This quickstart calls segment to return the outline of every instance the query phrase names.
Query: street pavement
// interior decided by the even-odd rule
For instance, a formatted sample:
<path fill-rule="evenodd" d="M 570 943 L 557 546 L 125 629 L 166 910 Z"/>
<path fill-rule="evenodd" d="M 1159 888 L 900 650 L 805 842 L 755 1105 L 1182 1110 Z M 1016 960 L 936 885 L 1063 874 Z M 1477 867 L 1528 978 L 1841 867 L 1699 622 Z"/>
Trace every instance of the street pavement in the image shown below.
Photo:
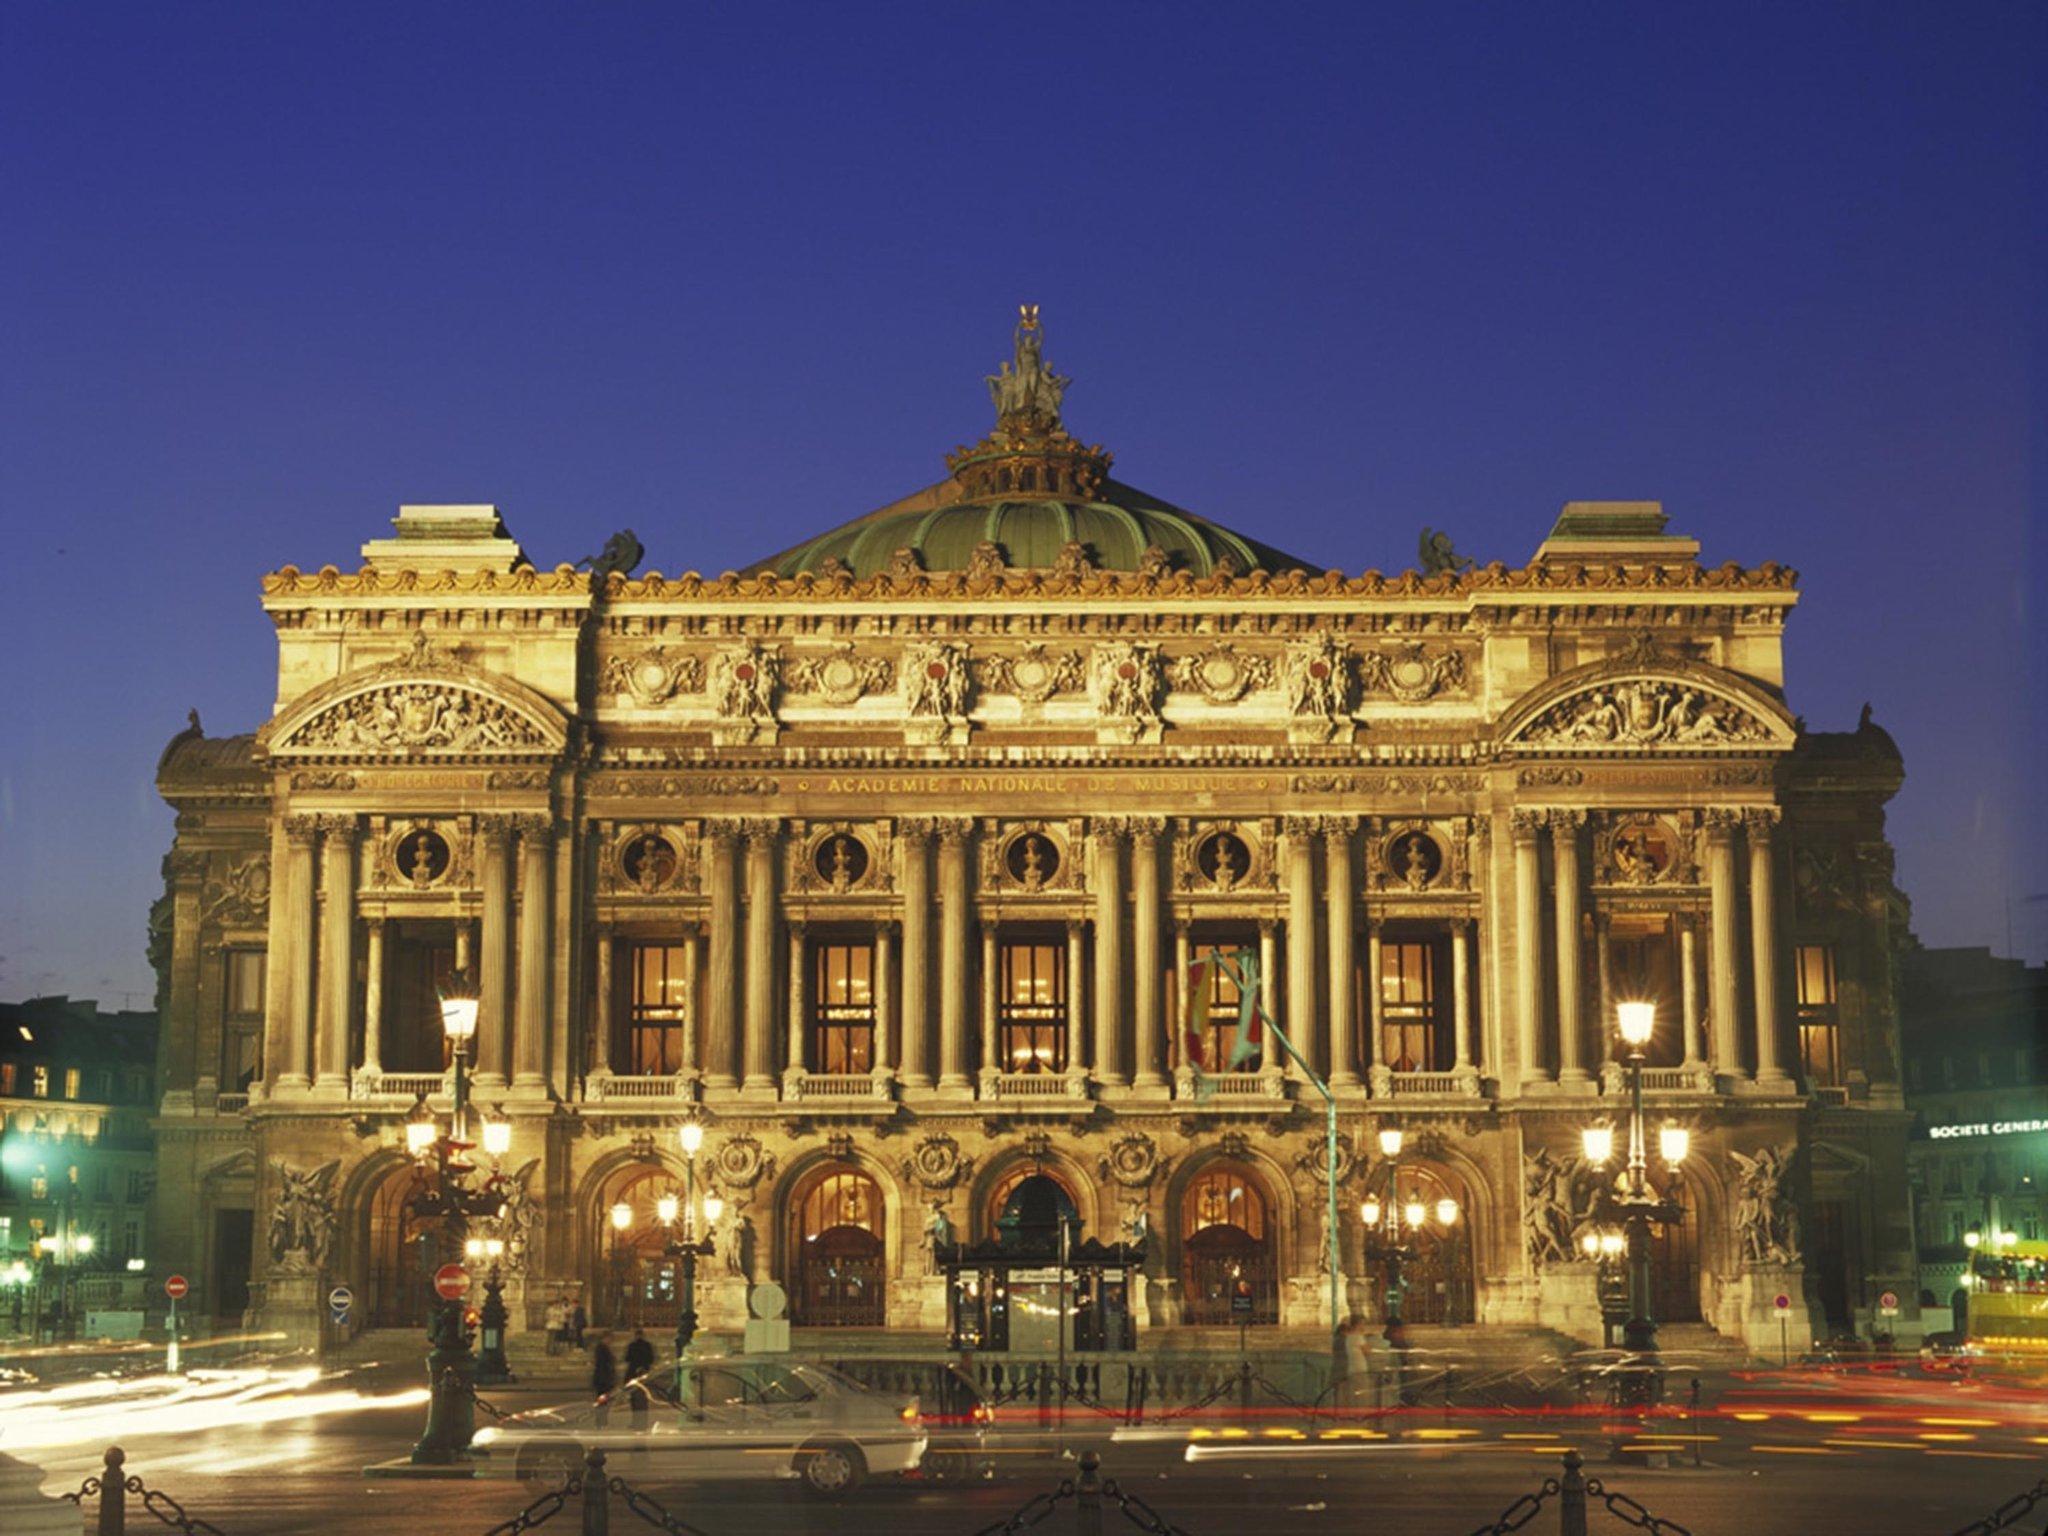
<path fill-rule="evenodd" d="M 1064 1441 L 1021 1429 L 996 1433 L 993 1478 L 960 1485 L 874 1484 L 841 1503 L 820 1502 L 777 1482 L 688 1486 L 622 1455 L 609 1469 L 709 1536 L 887 1532 L 889 1536 L 973 1536 L 1076 1472 L 1075 1454 L 1094 1449 L 1107 1476 L 1191 1536 L 1230 1532 L 1459 1536 L 1488 1528 L 1505 1507 L 1558 1472 L 1564 1448 L 1579 1447 L 1589 1475 L 1695 1534 L 1945 1536 L 2048 1476 L 2048 1416 L 2031 1384 L 1957 1379 L 1890 1381 L 1826 1378 L 1792 1372 L 1718 1381 L 1697 1424 L 1680 1417 L 1657 1426 L 1679 1464 L 1658 1468 L 1610 1463 L 1609 1425 L 1598 1415 L 1422 1411 L 1309 1422 L 1274 1414 L 1243 1425 L 1226 1416 L 1129 1431 L 1098 1417 L 1074 1420 Z M 405 1454 L 424 1420 L 423 1393 L 392 1371 L 338 1377 L 307 1370 L 175 1388 L 83 1382 L 41 1392 L 0 1393 L 0 1448 L 42 1468 L 47 1494 L 79 1486 L 110 1442 L 124 1446 L 128 1470 L 232 1536 L 395 1531 L 480 1536 L 528 1506 L 535 1491 L 507 1477 L 454 1483 L 366 1479 L 365 1466 Z M 1075 1528 L 1069 1501 L 1034 1529 L 1047 1536 Z M 1558 1529 L 1554 1498 L 1522 1530 L 1539 1536 Z M 1591 1531 L 1629 1528 L 1594 1501 Z M 613 1499 L 613 1530 L 649 1530 Z M 573 1505 L 541 1528 L 566 1534 L 580 1525 Z M 522 1393 L 505 1388 L 487 1395 L 516 1410 Z M 1112 1508 L 1105 1529 L 1134 1529 Z M 2040 1530 L 2047 1503 L 2018 1530 Z"/>

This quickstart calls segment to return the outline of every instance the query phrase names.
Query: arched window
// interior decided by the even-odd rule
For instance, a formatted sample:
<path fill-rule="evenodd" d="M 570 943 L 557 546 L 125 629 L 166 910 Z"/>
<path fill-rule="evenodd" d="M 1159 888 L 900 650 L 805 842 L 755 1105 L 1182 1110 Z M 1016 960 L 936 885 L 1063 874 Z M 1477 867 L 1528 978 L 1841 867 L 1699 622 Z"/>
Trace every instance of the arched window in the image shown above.
<path fill-rule="evenodd" d="M 1077 1242 L 1079 1234 L 1078 1212 L 1070 1190 L 1059 1177 L 1028 1165 L 1019 1166 L 997 1184 L 988 1202 L 990 1233 L 1003 1247 L 1056 1253 L 1060 1224 L 1065 1223 Z"/>
<path fill-rule="evenodd" d="M 1182 1285 L 1185 1321 L 1198 1326 L 1269 1324 L 1278 1321 L 1277 1259 L 1271 1238 L 1268 1202 L 1262 1185 L 1248 1170 L 1233 1164 L 1216 1164 L 1197 1175 L 1184 1190 L 1182 1200 Z"/>
<path fill-rule="evenodd" d="M 880 1187 L 862 1171 L 835 1168 L 817 1173 L 799 1189 L 794 1202 L 792 1322 L 810 1326 L 881 1326 L 885 1321 L 885 1276 L 884 1203 Z"/>

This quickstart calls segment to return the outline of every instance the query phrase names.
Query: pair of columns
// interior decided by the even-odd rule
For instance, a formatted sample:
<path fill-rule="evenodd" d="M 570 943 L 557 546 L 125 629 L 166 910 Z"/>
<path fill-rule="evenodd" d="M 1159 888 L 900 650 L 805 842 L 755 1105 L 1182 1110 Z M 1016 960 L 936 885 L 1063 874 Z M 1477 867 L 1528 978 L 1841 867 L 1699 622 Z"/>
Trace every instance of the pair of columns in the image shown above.
<path fill-rule="evenodd" d="M 266 1061 L 268 1078 L 284 1093 L 347 1095 L 355 992 L 357 819 L 347 815 L 292 815 L 284 818 L 284 874 L 273 901 Z M 481 909 L 479 971 L 480 1003 L 475 1052 L 477 1085 L 537 1093 L 545 1092 L 554 823 L 545 815 L 479 817 Z M 384 924 L 372 919 L 367 930 L 363 1065 L 372 1071 L 381 1067 Z M 519 848 L 518 961 L 515 998 L 512 947 L 515 837 Z"/>
<path fill-rule="evenodd" d="M 1757 1081 L 1777 1086 L 1790 1084 L 1781 1062 L 1777 923 L 1771 831 L 1779 813 L 1771 807 L 1740 811 L 1713 808 L 1705 816 L 1709 905 L 1709 991 L 1707 1020 L 1700 1017 L 1695 924 L 1689 916 L 1680 916 L 1680 957 L 1685 1063 L 1692 1066 L 1706 1061 L 1705 1025 L 1711 1024 L 1711 1061 L 1717 1076 L 1743 1076 L 1741 1041 L 1741 945 L 1735 833 L 1746 829 L 1749 860 L 1750 957 Z M 1586 1055 L 1581 967 L 1583 908 L 1578 839 L 1587 814 L 1577 808 L 1519 809 L 1512 813 L 1517 966 L 1518 1051 L 1524 1080 L 1547 1078 L 1541 1026 L 1546 1013 L 1540 840 L 1547 830 L 1552 848 L 1557 1081 L 1570 1086 L 1592 1080 Z M 1612 1001 L 1605 922 L 1598 920 L 1599 1039 L 1609 1038 Z"/>

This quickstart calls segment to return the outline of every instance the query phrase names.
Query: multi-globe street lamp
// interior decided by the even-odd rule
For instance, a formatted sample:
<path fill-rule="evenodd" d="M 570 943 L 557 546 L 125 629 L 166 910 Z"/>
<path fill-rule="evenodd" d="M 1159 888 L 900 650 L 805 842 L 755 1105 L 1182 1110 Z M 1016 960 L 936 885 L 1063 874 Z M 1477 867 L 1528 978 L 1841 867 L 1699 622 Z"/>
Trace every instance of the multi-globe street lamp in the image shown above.
<path fill-rule="evenodd" d="M 1661 1373 L 1657 1359 L 1657 1338 L 1650 1293 L 1651 1225 L 1670 1225 L 1682 1219 L 1682 1207 L 1653 1186 L 1648 1175 L 1648 1137 L 1643 1105 L 1643 1076 L 1647 1047 L 1655 1031 L 1656 1011 L 1654 1003 L 1630 1000 L 1617 1005 L 1617 1030 L 1625 1047 L 1630 1097 L 1625 1167 L 1618 1188 L 1605 1188 L 1597 1215 L 1620 1221 L 1627 1268 L 1627 1317 L 1622 1329 L 1623 1348 L 1641 1358 L 1621 1378 L 1620 1396 L 1625 1403 L 1648 1404 L 1661 1396 Z M 1614 1129 L 1609 1126 L 1588 1126 L 1581 1135 L 1586 1161 L 1602 1168 L 1614 1157 Z M 1659 1151 L 1666 1166 L 1675 1171 L 1689 1152 L 1689 1133 L 1682 1126 L 1666 1125 L 1659 1129 Z"/>
<path fill-rule="evenodd" d="M 675 1350 L 678 1372 L 698 1326 L 695 1303 L 697 1258 L 713 1253 L 711 1235 L 722 1213 L 722 1202 L 715 1193 L 707 1193 L 703 1202 L 705 1233 L 701 1240 L 695 1237 L 694 1220 L 696 1205 L 696 1159 L 702 1145 L 704 1131 L 702 1123 L 692 1117 L 678 1128 L 678 1141 L 685 1155 L 685 1194 L 680 1209 L 681 1231 L 675 1231 L 678 1213 L 674 1195 L 663 1196 L 657 1203 L 657 1216 L 670 1235 L 665 1247 L 665 1255 L 682 1260 L 682 1292 L 675 1337 Z"/>
<path fill-rule="evenodd" d="M 1446 1231 L 1457 1222 L 1460 1212 L 1456 1201 L 1446 1196 L 1431 1204 L 1409 1189 L 1404 1200 L 1399 1181 L 1399 1157 L 1406 1139 L 1398 1127 L 1382 1127 L 1378 1133 L 1385 1184 L 1384 1200 L 1372 1181 L 1360 1208 L 1368 1255 L 1383 1259 L 1386 1269 L 1384 1340 L 1397 1351 L 1406 1347 L 1404 1304 L 1406 1281 L 1402 1270 L 1414 1254 L 1412 1240 L 1432 1218 Z"/>
<path fill-rule="evenodd" d="M 420 1223 L 439 1221 L 446 1248 L 422 1236 L 422 1266 L 430 1282 L 439 1252 L 460 1251 L 470 1218 L 500 1215 L 504 1206 L 503 1179 L 496 1169 L 474 1188 L 468 1181 L 477 1170 L 466 1158 L 476 1145 L 471 1136 L 466 1053 L 477 1028 L 480 999 L 474 980 L 461 973 L 450 977 L 440 988 L 440 1012 L 453 1063 L 453 1099 L 445 1132 L 420 1096 L 405 1126 L 406 1145 L 415 1162 L 415 1186 L 406 1203 L 409 1214 Z M 427 1425 L 410 1458 L 414 1464 L 452 1463 L 467 1449 L 474 1432 L 473 1388 L 477 1371 L 462 1296 L 442 1297 L 436 1294 L 428 1325 L 430 1395 Z M 485 1128 L 489 1144 L 509 1149 L 509 1125 L 499 1122 Z"/>

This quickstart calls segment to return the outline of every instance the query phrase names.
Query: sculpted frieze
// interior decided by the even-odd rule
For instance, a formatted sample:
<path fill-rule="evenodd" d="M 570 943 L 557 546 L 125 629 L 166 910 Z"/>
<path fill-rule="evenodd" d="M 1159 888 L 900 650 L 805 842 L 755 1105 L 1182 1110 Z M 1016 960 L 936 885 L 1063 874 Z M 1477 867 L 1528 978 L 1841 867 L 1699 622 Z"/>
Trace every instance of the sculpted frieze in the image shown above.
<path fill-rule="evenodd" d="M 1730 745 L 1771 741 L 1773 734 L 1760 719 L 1737 703 L 1685 682 L 1659 679 L 1632 679 L 1594 686 L 1550 707 L 1523 729 L 1517 739 L 1525 745 L 1573 748 L 1632 748 L 1653 746 Z"/>
<path fill-rule="evenodd" d="M 1034 642 L 1012 652 L 974 658 L 973 667 L 976 681 L 985 692 L 1012 694 L 1030 705 L 1042 704 L 1056 694 L 1081 692 L 1087 681 L 1082 658 L 1075 650 L 1055 651 Z"/>
<path fill-rule="evenodd" d="M 789 687 L 796 693 L 820 696 L 836 707 L 850 706 L 863 697 L 888 691 L 895 685 L 896 667 L 889 657 L 862 653 L 849 641 L 821 651 L 802 653 L 792 659 L 788 672 Z"/>
<path fill-rule="evenodd" d="M 900 676 L 903 701 L 907 714 L 914 719 L 958 720 L 966 716 L 971 688 L 967 647 L 956 642 L 932 641 L 915 643 L 906 648 Z"/>
<path fill-rule="evenodd" d="M 713 709 L 723 726 L 714 733 L 722 740 L 744 744 L 765 738 L 772 741 L 775 731 L 775 704 L 780 678 L 780 654 L 776 648 L 750 643 L 721 648 L 711 659 L 707 685 Z"/>
<path fill-rule="evenodd" d="M 700 692 L 704 684 L 704 666 L 702 658 L 677 647 L 658 646 L 631 653 L 614 654 L 606 658 L 600 671 L 600 692 L 608 696 L 628 695 L 638 705 L 649 707 L 669 701 L 678 694 Z"/>
<path fill-rule="evenodd" d="M 314 717 L 275 745 L 277 750 L 323 750 L 347 753 L 416 753 L 430 751 L 459 754 L 509 749 L 546 749 L 552 743 L 532 721 L 499 700 L 443 682 L 395 683 L 358 693 Z"/>
<path fill-rule="evenodd" d="M 1275 670 L 1271 656 L 1241 651 L 1229 641 L 1217 640 L 1200 652 L 1175 658 L 1168 666 L 1168 677 L 1175 690 L 1197 694 L 1211 704 L 1233 703 L 1248 693 L 1271 687 Z"/>
<path fill-rule="evenodd" d="M 1303 639 L 1289 643 L 1283 654 L 1281 673 L 1290 712 L 1299 719 L 1335 722 L 1348 712 L 1350 705 L 1353 660 L 1348 648 L 1326 631 L 1317 631 Z"/>
<path fill-rule="evenodd" d="M 1365 694 L 1388 694 L 1401 703 L 1418 704 L 1440 694 L 1462 689 L 1466 682 L 1466 661 L 1463 653 L 1454 647 L 1429 648 L 1418 642 L 1391 648 L 1366 651 L 1358 657 L 1358 677 Z"/>
<path fill-rule="evenodd" d="M 263 924 L 268 917 L 270 888 L 270 857 L 266 850 L 249 853 L 238 860 L 218 860 L 214 877 L 205 884 L 202 897 L 202 921 L 219 926 L 251 926 Z"/>
<path fill-rule="evenodd" d="M 1159 703 L 1164 684 L 1158 647 L 1148 643 L 1117 640 L 1098 643 L 1092 653 L 1090 667 L 1090 691 L 1101 719 L 1098 734 L 1108 741 L 1127 742 L 1157 739 L 1160 726 Z"/>

